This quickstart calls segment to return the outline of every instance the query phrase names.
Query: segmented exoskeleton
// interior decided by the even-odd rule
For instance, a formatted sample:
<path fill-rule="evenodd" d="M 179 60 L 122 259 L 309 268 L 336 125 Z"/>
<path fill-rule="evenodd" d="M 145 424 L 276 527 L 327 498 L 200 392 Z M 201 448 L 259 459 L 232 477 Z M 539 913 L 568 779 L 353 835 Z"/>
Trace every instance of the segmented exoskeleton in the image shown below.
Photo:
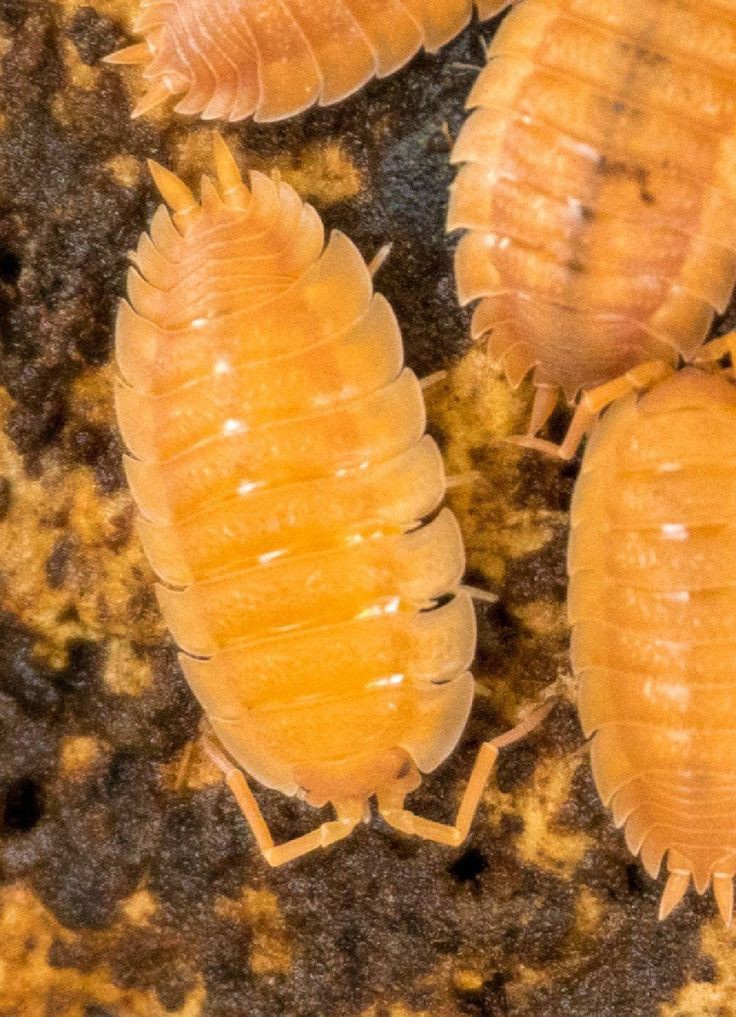
<path fill-rule="evenodd" d="M 701 894 L 712 884 L 723 920 L 731 922 L 736 861 L 736 664 L 729 622 L 736 607 L 736 388 L 732 379 L 706 366 L 735 345 L 731 336 L 702 347 L 715 313 L 727 308 L 736 273 L 736 3 L 732 0 L 521 0 L 502 24 L 468 103 L 474 109 L 455 146 L 453 161 L 463 164 L 453 188 L 449 226 L 468 230 L 459 243 L 456 266 L 461 301 L 479 300 L 471 328 L 476 339 L 487 335 L 490 357 L 515 385 L 532 369 L 537 392 L 526 444 L 570 457 L 592 429 L 574 496 L 569 561 L 573 668 L 578 680 L 581 721 L 592 746 L 592 768 L 602 797 L 651 875 L 656 875 L 666 854 L 669 873 L 659 915 L 667 916 L 692 882 Z M 559 449 L 533 437 L 555 405 L 559 387 L 571 401 L 583 390 L 567 436 Z M 677 364 L 698 359 L 704 363 L 672 374 Z"/>
<path fill-rule="evenodd" d="M 133 111 L 138 117 L 173 96 L 178 96 L 177 112 L 233 121 L 252 116 L 259 121 L 275 121 L 294 115 L 315 104 L 330 105 L 354 93 L 374 76 L 387 77 L 406 63 L 422 47 L 433 53 L 461 31 L 473 14 L 474 0 L 288 0 L 156 0 L 143 4 L 134 29 L 145 41 L 111 55 L 109 63 L 145 65 L 143 73 L 151 87 Z M 504 0 L 475 0 L 480 17 L 489 18 L 506 5 Z"/>
<path fill-rule="evenodd" d="M 460 586 L 465 559 L 459 527 L 450 509 L 440 507 L 447 486 L 439 452 L 426 430 L 421 384 L 404 365 L 400 331 L 387 300 L 373 293 L 370 270 L 350 240 L 335 232 L 325 247 L 322 221 L 288 185 L 254 172 L 246 188 L 227 146 L 216 140 L 217 184 L 204 177 L 201 205 L 180 179 L 154 165 L 156 182 L 175 214 L 159 208 L 134 257 L 117 325 L 117 416 L 129 453 L 124 466 L 141 515 L 140 533 L 151 564 L 163 583 L 156 589 L 167 624 L 182 651 L 180 664 L 222 747 L 208 741 L 211 757 L 221 766 L 268 861 L 277 864 L 346 836 L 367 814 L 368 799 L 376 794 L 382 816 L 400 830 L 456 845 L 466 836 L 498 748 L 529 728 L 533 720 L 481 748 L 454 827 L 422 819 L 403 809 L 404 797 L 451 752 L 463 731 L 473 698 L 474 612 L 468 591 Z M 338 819 L 286 845 L 275 847 L 240 767 L 271 788 L 335 806 Z"/>
<path fill-rule="evenodd" d="M 569 399 L 646 361 L 690 359 L 704 341 L 715 312 L 724 310 L 732 293 L 736 268 L 736 6 L 732 0 L 521 0 L 507 16 L 488 51 L 489 59 L 467 102 L 475 109 L 461 131 L 452 160 L 463 165 L 452 190 L 449 228 L 468 230 L 458 244 L 456 268 L 460 301 L 478 301 L 471 328 L 475 338 L 487 336 L 490 356 L 515 386 L 532 368 L 538 392 L 529 432 L 534 435 L 552 410 L 560 387 Z"/>
<path fill-rule="evenodd" d="M 578 682 L 579 710 L 585 734 L 592 737 L 592 769 L 603 801 L 612 808 L 617 825 L 625 825 L 626 842 L 654 878 L 666 853 L 669 875 L 659 915 L 665 918 L 683 896 L 691 880 L 700 894 L 711 884 L 723 919 L 729 925 L 733 915 L 733 879 L 736 869 L 736 640 L 731 623 L 736 611 L 736 384 L 732 375 L 709 372 L 705 363 L 676 372 L 662 364 L 662 378 L 642 394 L 625 394 L 622 383 L 610 386 L 604 401 L 619 397 L 598 423 L 587 446 L 573 500 L 569 563 L 569 617 L 572 628 L 572 663 Z M 735 335 L 704 346 L 703 361 L 729 350 L 736 355 Z"/>

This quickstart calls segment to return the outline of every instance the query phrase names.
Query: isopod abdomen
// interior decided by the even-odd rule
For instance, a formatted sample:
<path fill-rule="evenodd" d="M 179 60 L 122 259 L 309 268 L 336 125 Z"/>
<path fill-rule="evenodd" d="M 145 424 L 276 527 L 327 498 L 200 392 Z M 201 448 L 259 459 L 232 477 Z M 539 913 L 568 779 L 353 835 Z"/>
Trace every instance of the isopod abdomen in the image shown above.
<path fill-rule="evenodd" d="M 586 736 L 590 736 L 593 773 L 603 802 L 612 808 L 616 824 L 624 827 L 627 845 L 654 878 L 666 854 L 669 874 L 659 915 L 664 918 L 683 896 L 691 880 L 700 894 L 711 885 L 725 923 L 731 923 L 736 855 L 736 640 L 730 626 L 736 611 L 736 385 L 726 375 L 688 367 L 658 383 L 643 395 L 631 394 L 615 402 L 598 423 L 586 450 L 573 501 L 569 565 L 569 617 L 572 627 L 572 663 L 578 682 L 579 711 Z"/>
<path fill-rule="evenodd" d="M 150 88 L 133 113 L 137 117 L 173 96 L 178 97 L 176 111 L 209 119 L 275 121 L 297 114 L 317 103 L 328 106 L 352 94 L 375 76 L 384 77 L 401 68 L 422 46 L 433 53 L 461 31 L 472 15 L 474 0 L 307 0 L 157 0 L 143 4 L 134 29 L 146 40 L 110 56 L 108 62 L 141 65 Z M 480 17 L 488 18 L 507 5 L 508 0 L 475 0 Z"/>
<path fill-rule="evenodd" d="M 449 228 L 466 230 L 456 253 L 458 293 L 463 304 L 478 300 L 471 329 L 476 338 L 488 336 L 489 355 L 515 385 L 532 369 L 538 393 L 531 430 L 536 431 L 553 407 L 559 387 L 569 399 L 644 362 L 689 358 L 703 342 L 715 313 L 724 311 L 733 289 L 736 266 L 736 7 L 712 0 L 522 0 L 507 16 L 489 49 L 489 62 L 474 86 L 467 105 L 474 108 L 457 141 L 452 160 L 462 165 L 452 191 Z"/>
<path fill-rule="evenodd" d="M 175 215 L 160 207 L 137 249 L 117 323 L 117 417 L 127 447 L 126 474 L 141 515 L 140 532 L 151 565 L 162 581 L 157 590 L 165 619 L 181 651 L 181 666 L 211 725 L 210 755 L 222 768 L 267 859 L 275 865 L 346 836 L 363 817 L 373 794 L 386 821 L 407 832 L 455 845 L 465 837 L 498 749 L 514 732 L 482 747 L 454 827 L 432 822 L 404 810 L 404 799 L 456 746 L 471 707 L 474 685 L 469 669 L 475 650 L 475 616 L 468 591 L 461 587 L 465 551 L 453 512 L 440 507 L 447 487 L 438 447 L 426 433 L 422 387 L 404 363 L 401 335 L 390 305 L 374 291 L 366 262 L 346 236 L 334 232 L 325 247 L 321 218 L 287 185 L 254 172 L 247 188 L 224 141 L 216 140 L 217 184 L 204 177 L 200 204 L 180 179 L 154 165 L 156 181 Z M 275 847 L 242 770 L 273 789 L 336 808 L 338 819 L 295 841 Z"/>

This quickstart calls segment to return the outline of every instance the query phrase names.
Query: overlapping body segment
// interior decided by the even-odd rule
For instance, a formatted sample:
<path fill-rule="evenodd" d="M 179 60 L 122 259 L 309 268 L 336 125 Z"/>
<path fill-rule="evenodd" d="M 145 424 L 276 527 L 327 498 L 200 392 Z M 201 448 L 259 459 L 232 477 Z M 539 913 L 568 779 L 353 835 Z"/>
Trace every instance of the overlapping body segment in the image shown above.
<path fill-rule="evenodd" d="M 285 184 L 254 174 L 250 190 L 237 182 L 227 151 L 220 145 L 221 185 L 205 182 L 200 206 L 175 179 L 156 171 L 180 208 L 172 219 L 162 208 L 139 246 L 119 320 L 117 413 L 130 456 L 125 460 L 129 482 L 142 515 L 142 536 L 152 564 L 164 582 L 158 591 L 165 618 L 184 654 L 183 664 L 220 740 L 253 775 L 288 793 L 326 781 L 320 765 L 372 772 L 371 757 L 413 760 L 431 769 L 451 750 L 461 733 L 472 699 L 472 678 L 466 673 L 474 652 L 474 617 L 464 593 L 455 607 L 430 610 L 439 598 L 458 595 L 465 561 L 459 529 L 449 509 L 438 511 L 446 486 L 437 446 L 425 433 L 424 402 L 418 381 L 404 365 L 400 333 L 390 306 L 373 289 L 367 265 L 347 238 L 335 233 L 325 247 L 320 218 Z M 340 632 L 343 648 L 352 632 L 357 659 L 363 632 L 379 634 L 383 651 L 365 659 L 361 668 L 324 666 Z M 447 649 L 444 656 L 419 636 L 429 623 Z"/>
<path fill-rule="evenodd" d="M 469 589 L 462 586 L 464 551 L 458 520 L 442 505 L 447 485 L 439 449 L 426 433 L 422 387 L 404 362 L 400 330 L 389 304 L 374 292 L 370 270 L 352 243 L 336 232 L 325 245 L 322 222 L 288 185 L 256 173 L 245 187 L 229 149 L 215 136 L 217 183 L 203 179 L 201 203 L 176 176 L 152 164 L 156 183 L 175 214 L 160 207 L 136 252 L 118 319 L 116 409 L 126 447 L 125 470 L 140 513 L 140 537 L 161 584 L 156 588 L 165 619 L 180 649 L 182 667 L 215 735 L 204 739 L 209 756 L 221 767 L 266 859 L 275 866 L 343 838 L 369 815 L 373 796 L 385 821 L 404 832 L 454 846 L 466 837 L 499 748 L 526 733 L 547 713 L 547 706 L 480 749 L 454 824 L 436 823 L 404 808 L 405 797 L 456 747 L 472 704 L 476 625 Z M 246 772 L 271 788 L 335 807 L 336 818 L 308 834 L 276 846 L 245 778 Z"/>
<path fill-rule="evenodd" d="M 579 684 L 579 707 L 585 735 L 592 735 L 592 762 L 598 789 L 619 825 L 625 824 L 627 844 L 654 876 L 667 852 L 670 875 L 662 906 L 663 916 L 679 901 L 691 878 L 701 894 L 711 882 L 726 923 L 730 921 L 733 904 L 732 878 L 736 870 L 736 639 L 731 622 L 736 612 L 736 387 L 728 378 L 688 367 L 641 396 L 632 395 L 612 407 L 597 426 L 585 454 L 573 504 L 569 564 L 569 616 L 573 631 L 572 662 Z"/>
<path fill-rule="evenodd" d="M 457 250 L 457 285 L 462 302 L 479 300 L 473 319 L 474 337 L 488 335 L 490 355 L 515 384 L 532 368 L 537 385 L 561 387 L 569 399 L 648 360 L 687 358 L 702 344 L 715 313 L 726 309 L 736 277 L 736 5 L 702 0 L 521 0 L 506 17 L 489 50 L 489 62 L 475 84 L 467 105 L 474 108 L 457 141 L 452 160 L 462 165 L 452 191 L 449 228 L 466 230 Z"/>
<path fill-rule="evenodd" d="M 350 95 L 375 76 L 386 77 L 404 64 L 423 46 L 432 53 L 454 37 L 469 21 L 476 5 L 480 16 L 489 18 L 507 5 L 508 0 L 391 0 L 330 0 L 317 4 L 310 0 L 157 0 L 143 5 L 135 27 L 145 41 L 111 56 L 111 63 L 142 63 L 150 88 L 133 115 L 140 115 L 172 96 L 178 96 L 177 111 L 210 119 L 239 120 L 252 116 L 261 121 L 279 120 L 298 113 L 317 103 L 328 106 Z"/>

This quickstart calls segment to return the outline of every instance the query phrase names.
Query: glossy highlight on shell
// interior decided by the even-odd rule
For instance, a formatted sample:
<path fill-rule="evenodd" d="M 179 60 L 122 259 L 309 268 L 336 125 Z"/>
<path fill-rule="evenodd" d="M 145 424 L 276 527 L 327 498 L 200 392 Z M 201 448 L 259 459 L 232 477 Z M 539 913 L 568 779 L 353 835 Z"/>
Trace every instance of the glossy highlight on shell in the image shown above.
<path fill-rule="evenodd" d="M 140 514 L 140 536 L 160 583 L 156 590 L 164 616 L 181 652 L 181 665 L 218 741 L 208 749 L 224 773 L 267 859 L 276 865 L 347 835 L 365 816 L 373 794 L 386 821 L 404 831 L 456 846 L 465 837 L 499 747 L 532 729 L 534 718 L 481 748 L 454 827 L 421 818 L 403 808 L 404 797 L 453 750 L 465 726 L 475 687 L 469 669 L 475 650 L 475 616 L 469 592 L 460 586 L 465 557 L 458 522 L 442 502 L 447 486 L 438 447 L 426 433 L 421 384 L 404 364 L 401 335 L 390 305 L 373 291 L 370 269 L 351 242 L 338 232 L 325 243 L 321 219 L 287 184 L 254 172 L 247 188 L 225 143 L 216 138 L 217 183 L 203 178 L 201 204 L 176 176 L 153 164 L 155 178 L 174 215 L 160 206 L 138 247 L 117 322 L 117 417 L 127 448 L 125 471 Z M 333 802 L 338 819 L 287 845 L 274 846 L 242 771 L 287 795 L 299 794 L 315 805 Z"/>
<path fill-rule="evenodd" d="M 586 736 L 592 736 L 592 767 L 601 798 L 612 810 L 617 825 L 624 826 L 627 845 L 655 878 L 666 854 L 668 877 L 659 917 L 666 917 L 682 898 L 691 881 L 700 894 L 711 885 L 723 919 L 729 925 L 733 914 L 733 878 L 736 873 L 736 646 L 732 622 L 736 611 L 736 383 L 726 375 L 689 367 L 659 382 L 643 395 L 631 394 L 615 403 L 600 420 L 587 447 L 573 501 L 569 562 L 569 619 L 572 626 L 572 664 L 578 683 L 580 717 Z"/>
<path fill-rule="evenodd" d="M 150 88 L 133 113 L 139 116 L 176 95 L 176 111 L 209 119 L 273 121 L 293 116 L 316 104 L 331 105 L 354 93 L 372 78 L 389 76 L 410 60 L 422 47 L 433 53 L 460 32 L 470 20 L 475 5 L 481 18 L 489 18 L 508 4 L 503 0 L 416 0 L 282 0 L 155 0 L 143 4 L 134 28 L 145 40 L 109 56 L 109 63 L 140 64 Z"/>
<path fill-rule="evenodd" d="M 478 302 L 471 325 L 474 338 L 487 337 L 490 357 L 515 385 L 532 369 L 538 393 L 533 432 L 551 410 L 559 386 L 570 400 L 580 391 L 607 382 L 644 361 L 690 358 L 705 339 L 714 316 L 728 305 L 736 274 L 736 4 L 722 0 L 521 0 L 507 16 L 489 49 L 489 60 L 467 100 L 473 110 L 456 143 L 452 160 L 462 166 L 453 187 L 448 227 L 464 231 L 456 255 L 457 284 L 461 303 Z"/>

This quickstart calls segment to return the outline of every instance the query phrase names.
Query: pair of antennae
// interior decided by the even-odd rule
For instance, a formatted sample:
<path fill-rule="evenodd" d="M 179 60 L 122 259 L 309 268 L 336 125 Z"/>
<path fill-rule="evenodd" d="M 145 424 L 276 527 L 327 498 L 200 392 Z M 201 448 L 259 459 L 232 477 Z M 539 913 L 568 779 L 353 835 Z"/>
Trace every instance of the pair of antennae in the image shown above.
<path fill-rule="evenodd" d="M 149 158 L 148 165 L 155 184 L 164 200 L 177 215 L 186 215 L 198 208 L 199 204 L 193 192 L 180 178 L 160 164 Z M 248 192 L 232 152 L 218 131 L 213 133 L 213 144 L 216 176 L 224 198 L 237 193 Z"/>

